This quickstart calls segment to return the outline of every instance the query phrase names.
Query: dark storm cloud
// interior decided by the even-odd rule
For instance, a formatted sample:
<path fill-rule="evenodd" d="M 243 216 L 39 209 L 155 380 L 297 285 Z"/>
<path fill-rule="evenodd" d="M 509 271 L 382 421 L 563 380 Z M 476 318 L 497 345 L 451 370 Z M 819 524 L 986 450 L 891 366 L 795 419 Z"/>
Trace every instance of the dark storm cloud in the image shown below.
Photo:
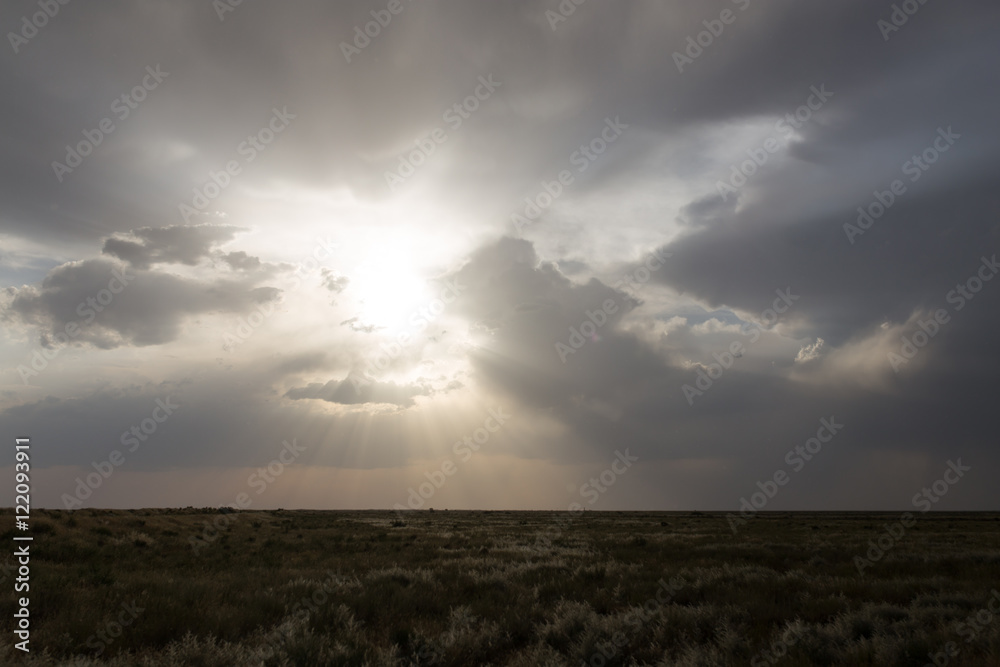
<path fill-rule="evenodd" d="M 645 390 L 665 394 L 669 382 L 674 395 L 679 388 L 681 375 L 649 347 L 618 328 L 622 318 L 638 304 L 636 298 L 593 279 L 585 284 L 572 283 L 551 264 L 540 262 L 530 242 L 506 238 L 475 253 L 467 265 L 453 275 L 457 282 L 470 286 L 456 305 L 456 310 L 473 323 L 472 329 L 480 333 L 479 345 L 470 354 L 480 380 L 534 410 L 553 411 L 579 436 L 577 448 L 560 453 L 567 458 L 593 455 L 580 450 L 582 443 L 600 452 L 609 442 L 632 430 L 626 415 L 631 402 Z"/>
<path fill-rule="evenodd" d="M 479 76 L 493 73 L 503 83 L 497 95 L 448 140 L 467 164 L 488 155 L 495 175 L 489 184 L 506 183 L 513 197 L 557 165 L 610 114 L 641 127 L 674 133 L 706 123 L 788 111 L 803 103 L 811 85 L 830 84 L 841 113 L 858 114 L 853 135 L 860 141 L 906 126 L 923 130 L 919 117 L 958 124 L 954 109 L 986 119 L 997 94 L 983 79 L 996 57 L 987 33 L 999 10 L 988 1 L 926 7 L 886 44 L 875 24 L 891 7 L 865 2 L 805 2 L 774 8 L 754 2 L 683 74 L 677 72 L 672 56 L 723 10 L 737 5 L 719 0 L 690 6 L 633 2 L 584 6 L 553 33 L 544 13 L 548 6 L 525 2 L 471 7 L 456 1 L 409 5 L 351 64 L 346 62 L 339 43 L 352 40 L 354 27 L 371 20 L 365 5 L 314 3 L 242 6 L 221 21 L 209 4 L 69 6 L 18 54 L 0 63 L 0 81 L 10 93 L 3 126 L 20 128 L 4 151 L 2 188 L 18 233 L 48 239 L 55 232 L 86 238 L 129 229 L 136 218 L 157 227 L 178 222 L 176 206 L 232 158 L 240 142 L 263 126 L 275 105 L 300 113 L 293 126 L 262 156 L 269 168 L 305 183 L 341 182 L 378 199 L 387 196 L 383 175 L 418 136 L 442 124 L 442 112 L 471 94 Z M 108 116 L 117 126 L 73 174 L 59 184 L 50 165 Z M 111 106 L 142 81 L 146 67 L 159 64 L 171 74 L 124 119 Z M 607 178 L 632 169 L 624 148 L 586 175 Z M 487 186 L 454 160 L 448 174 L 455 183 L 485 194 Z M 23 9 L 7 5 L 0 16 L 5 26 L 19 23 Z M 262 173 L 249 164 L 240 182 L 251 183 Z M 887 79 L 897 83 L 891 100 L 879 94 Z M 185 49 L 175 49 L 174 34 L 183 25 Z M 923 95 L 943 80 L 948 94 Z M 965 106 L 962 99 L 974 94 L 978 104 Z"/>
<path fill-rule="evenodd" d="M 138 269 L 148 269 L 154 263 L 179 263 L 193 266 L 209 256 L 214 247 L 231 240 L 242 230 L 235 226 L 202 224 L 190 226 L 177 225 L 160 228 L 142 228 L 133 230 L 127 235 L 116 235 L 106 240 L 102 252 L 125 261 Z M 231 254 L 225 258 L 234 268 L 245 268 L 252 259 L 243 254 Z"/>
<path fill-rule="evenodd" d="M 852 200 L 834 213 L 819 213 L 776 225 L 769 220 L 771 207 L 754 208 L 722 219 L 716 217 L 668 246 L 674 258 L 655 278 L 716 305 L 723 304 L 753 312 L 763 310 L 777 287 L 791 286 L 802 297 L 793 314 L 793 321 L 800 326 L 802 335 L 821 336 L 835 346 L 869 331 L 884 321 L 905 322 L 916 308 L 933 306 L 967 272 L 974 268 L 984 253 L 988 256 L 1000 251 L 1000 197 L 995 186 L 1000 170 L 991 168 L 938 192 L 904 194 L 870 229 L 850 243 L 843 226 L 857 223 L 857 206 L 867 206 L 874 198 Z M 887 191 L 890 180 L 875 181 L 872 190 Z M 938 175 L 928 171 L 928 179 Z"/>
<path fill-rule="evenodd" d="M 49 271 L 40 284 L 6 288 L 6 304 L 0 311 L 0 316 L 10 322 L 39 329 L 42 345 L 86 343 L 105 350 L 125 345 L 142 346 L 164 344 L 177 339 L 185 318 L 202 313 L 239 313 L 278 299 L 281 289 L 258 284 L 283 268 L 266 264 L 242 251 L 223 254 L 216 247 L 231 240 L 242 230 L 234 226 L 204 224 L 200 225 L 137 229 L 105 239 L 103 253 L 123 260 L 126 264 L 100 259 L 91 259 L 63 264 Z M 241 273 L 235 277 L 222 273 L 207 279 L 184 277 L 162 270 L 150 270 L 154 264 L 195 266 L 210 258 L 220 258 L 223 264 Z"/>
<path fill-rule="evenodd" d="M 477 253 L 455 276 L 470 288 L 456 307 L 490 334 L 471 355 L 478 379 L 526 409 L 555 415 L 572 430 L 571 447 L 548 446 L 544 454 L 569 460 L 598 459 L 613 446 L 628 445 L 645 460 L 714 457 L 737 460 L 755 474 L 771 475 L 789 449 L 812 436 L 821 418 L 835 418 L 850 426 L 837 436 L 837 451 L 857 461 L 869 450 L 923 453 L 941 461 L 955 453 L 955 423 L 964 424 L 960 452 L 986 466 L 998 463 L 989 432 L 991 416 L 984 409 L 998 361 L 987 336 L 976 336 L 973 332 L 988 330 L 1000 301 L 1000 289 L 969 302 L 922 352 L 926 373 L 894 375 L 883 352 L 867 361 L 886 384 L 874 387 L 858 381 L 811 382 L 809 376 L 791 377 L 796 345 L 775 348 L 778 339 L 761 330 L 759 337 L 720 323 L 716 334 L 683 325 L 656 344 L 619 327 L 620 316 L 634 305 L 633 297 L 596 281 L 575 285 L 536 257 L 528 241 L 506 239 Z M 563 362 L 554 345 L 569 339 L 608 298 L 623 307 Z M 746 349 L 710 387 L 689 403 L 681 386 L 696 387 L 697 372 L 726 354 L 736 340 Z M 815 481 L 837 497 L 833 468 L 816 468 Z M 946 307 L 945 295 L 955 281 L 946 281 L 928 307 Z M 978 348 L 979 360 L 968 350 L 971 343 Z M 955 354 L 968 360 L 955 366 Z M 982 363 L 982 372 L 971 370 Z"/>
<path fill-rule="evenodd" d="M 276 300 L 281 290 L 267 286 L 257 286 L 253 280 L 220 278 L 208 281 L 185 278 L 167 273 L 134 269 L 103 260 L 86 260 L 60 266 L 51 271 L 39 287 L 7 288 L 9 303 L 2 314 L 7 320 L 40 329 L 43 343 L 54 341 L 86 343 L 105 349 L 126 345 L 141 346 L 165 344 L 176 339 L 186 318 L 201 313 L 245 312 L 255 306 Z"/>
<path fill-rule="evenodd" d="M 686 235 L 671 246 L 678 259 L 656 278 L 710 301 L 756 310 L 776 284 L 794 284 L 806 296 L 797 312 L 809 317 L 811 332 L 837 344 L 886 319 L 902 321 L 981 252 L 997 248 L 1000 200 L 995 187 L 1000 141 L 993 119 L 1000 108 L 1000 97 L 995 88 L 986 86 L 979 72 L 1000 67 L 1000 53 L 980 36 L 987 25 L 996 25 L 996 8 L 972 3 L 942 9 L 932 20 L 922 12 L 887 43 L 871 37 L 867 14 L 852 11 L 846 24 L 810 36 L 820 40 L 816 46 L 800 48 L 802 58 L 792 58 L 791 46 L 785 52 L 798 71 L 783 82 L 791 92 L 795 78 L 806 92 L 808 72 L 817 72 L 814 82 L 827 82 L 835 95 L 790 145 L 790 160 L 781 166 L 766 165 L 725 202 L 717 191 L 691 203 L 682 213 Z M 867 207 L 898 178 L 907 189 L 870 231 L 850 239 L 843 225 L 857 223 L 859 206 Z M 852 55 L 831 59 L 825 69 L 808 63 L 831 39 L 852 47 Z M 942 131 L 953 144 L 924 170 L 912 161 L 937 142 Z M 773 86 L 772 76 L 788 66 L 758 69 L 766 79 L 754 78 L 755 86 Z M 804 30 L 788 30 L 776 36 L 775 49 L 797 40 Z M 720 171 L 717 179 L 728 182 L 735 166 L 750 157 L 746 154 Z M 793 101 L 774 111 L 787 112 L 806 100 Z M 868 66 L 845 67 L 868 57 Z M 847 15 L 843 5 L 827 10 Z M 849 40 L 848 25 L 859 37 Z M 806 10 L 801 3 L 790 14 Z"/>

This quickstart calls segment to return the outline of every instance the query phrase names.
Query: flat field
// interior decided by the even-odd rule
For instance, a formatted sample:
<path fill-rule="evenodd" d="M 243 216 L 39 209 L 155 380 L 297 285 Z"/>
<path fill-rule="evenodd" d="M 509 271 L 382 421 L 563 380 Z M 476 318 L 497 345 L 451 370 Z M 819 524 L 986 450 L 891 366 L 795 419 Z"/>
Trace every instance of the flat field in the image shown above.
<path fill-rule="evenodd" d="M 215 510 L 84 510 L 72 512 L 40 510 L 32 517 L 30 570 L 31 654 L 13 649 L 16 565 L 11 546 L 0 561 L 4 634 L 0 663 L 42 665 L 284 666 L 347 665 L 573 665 L 785 665 L 1000 665 L 1000 514 L 917 514 L 911 527 L 900 525 L 900 513 L 760 513 L 734 531 L 721 513 L 432 511 L 252 511 L 221 515 Z M 13 526 L 12 510 L 6 509 L 2 521 Z M 12 546 L 12 528 L 1 535 Z"/>

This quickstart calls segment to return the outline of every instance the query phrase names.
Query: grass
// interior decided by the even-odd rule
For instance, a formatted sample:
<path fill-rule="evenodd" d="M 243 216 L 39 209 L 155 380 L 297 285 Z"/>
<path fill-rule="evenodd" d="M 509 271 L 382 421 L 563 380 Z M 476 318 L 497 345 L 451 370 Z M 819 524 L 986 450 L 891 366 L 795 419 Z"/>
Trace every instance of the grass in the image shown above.
<path fill-rule="evenodd" d="M 222 516 L 212 510 L 40 511 L 33 518 L 31 556 L 31 655 L 14 650 L 8 638 L 0 651 L 0 663 L 34 665 L 263 665 L 277 667 L 299 665 L 605 665 L 839 665 L 922 666 L 951 642 L 960 650 L 945 661 L 948 666 L 1000 665 L 1000 617 L 987 610 L 993 591 L 1000 588 L 1000 514 L 923 514 L 891 550 L 860 574 L 854 562 L 898 515 L 821 513 L 799 514 L 763 513 L 733 535 L 722 513 L 586 513 L 567 524 L 565 512 L 373 512 L 254 511 Z M 12 548 L 0 562 L 5 636 L 10 639 L 15 602 Z M 190 541 L 216 519 L 222 528 L 195 553 Z M 13 529 L 2 535 L 10 545 Z M 13 524 L 9 508 L 3 523 Z"/>

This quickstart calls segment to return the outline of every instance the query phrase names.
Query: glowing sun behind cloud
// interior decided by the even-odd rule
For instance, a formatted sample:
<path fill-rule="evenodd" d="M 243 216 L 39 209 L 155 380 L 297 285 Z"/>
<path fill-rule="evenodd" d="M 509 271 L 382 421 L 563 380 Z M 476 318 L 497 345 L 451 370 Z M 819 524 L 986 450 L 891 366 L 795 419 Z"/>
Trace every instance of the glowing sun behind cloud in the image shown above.
<path fill-rule="evenodd" d="M 359 318 L 364 324 L 389 329 L 405 325 L 408 317 L 429 301 L 430 293 L 425 280 L 413 256 L 413 250 L 419 248 L 419 244 L 407 242 L 386 246 L 375 246 L 359 264 L 352 279 L 352 290 L 360 310 Z"/>

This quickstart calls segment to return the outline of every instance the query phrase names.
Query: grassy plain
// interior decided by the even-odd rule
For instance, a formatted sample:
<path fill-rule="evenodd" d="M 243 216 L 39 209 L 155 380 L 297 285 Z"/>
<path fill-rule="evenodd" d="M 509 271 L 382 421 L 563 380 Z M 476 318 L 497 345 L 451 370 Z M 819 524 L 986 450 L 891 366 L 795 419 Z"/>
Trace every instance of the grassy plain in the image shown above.
<path fill-rule="evenodd" d="M 33 665 L 298 666 L 333 665 L 518 665 L 679 665 L 842 665 L 923 666 L 936 654 L 941 666 L 1000 665 L 1000 537 L 1000 514 L 923 514 L 859 574 L 858 562 L 901 515 L 860 513 L 760 513 L 733 533 L 725 515 L 716 513 L 429 511 L 398 513 L 373 511 L 252 511 L 223 515 L 213 510 L 97 510 L 35 511 L 31 552 L 31 654 L 13 650 L 14 560 L 11 547 L 0 561 L 4 636 L 0 663 Z M 11 509 L 0 520 L 13 525 Z M 12 546 L 13 529 L 1 535 Z"/>

